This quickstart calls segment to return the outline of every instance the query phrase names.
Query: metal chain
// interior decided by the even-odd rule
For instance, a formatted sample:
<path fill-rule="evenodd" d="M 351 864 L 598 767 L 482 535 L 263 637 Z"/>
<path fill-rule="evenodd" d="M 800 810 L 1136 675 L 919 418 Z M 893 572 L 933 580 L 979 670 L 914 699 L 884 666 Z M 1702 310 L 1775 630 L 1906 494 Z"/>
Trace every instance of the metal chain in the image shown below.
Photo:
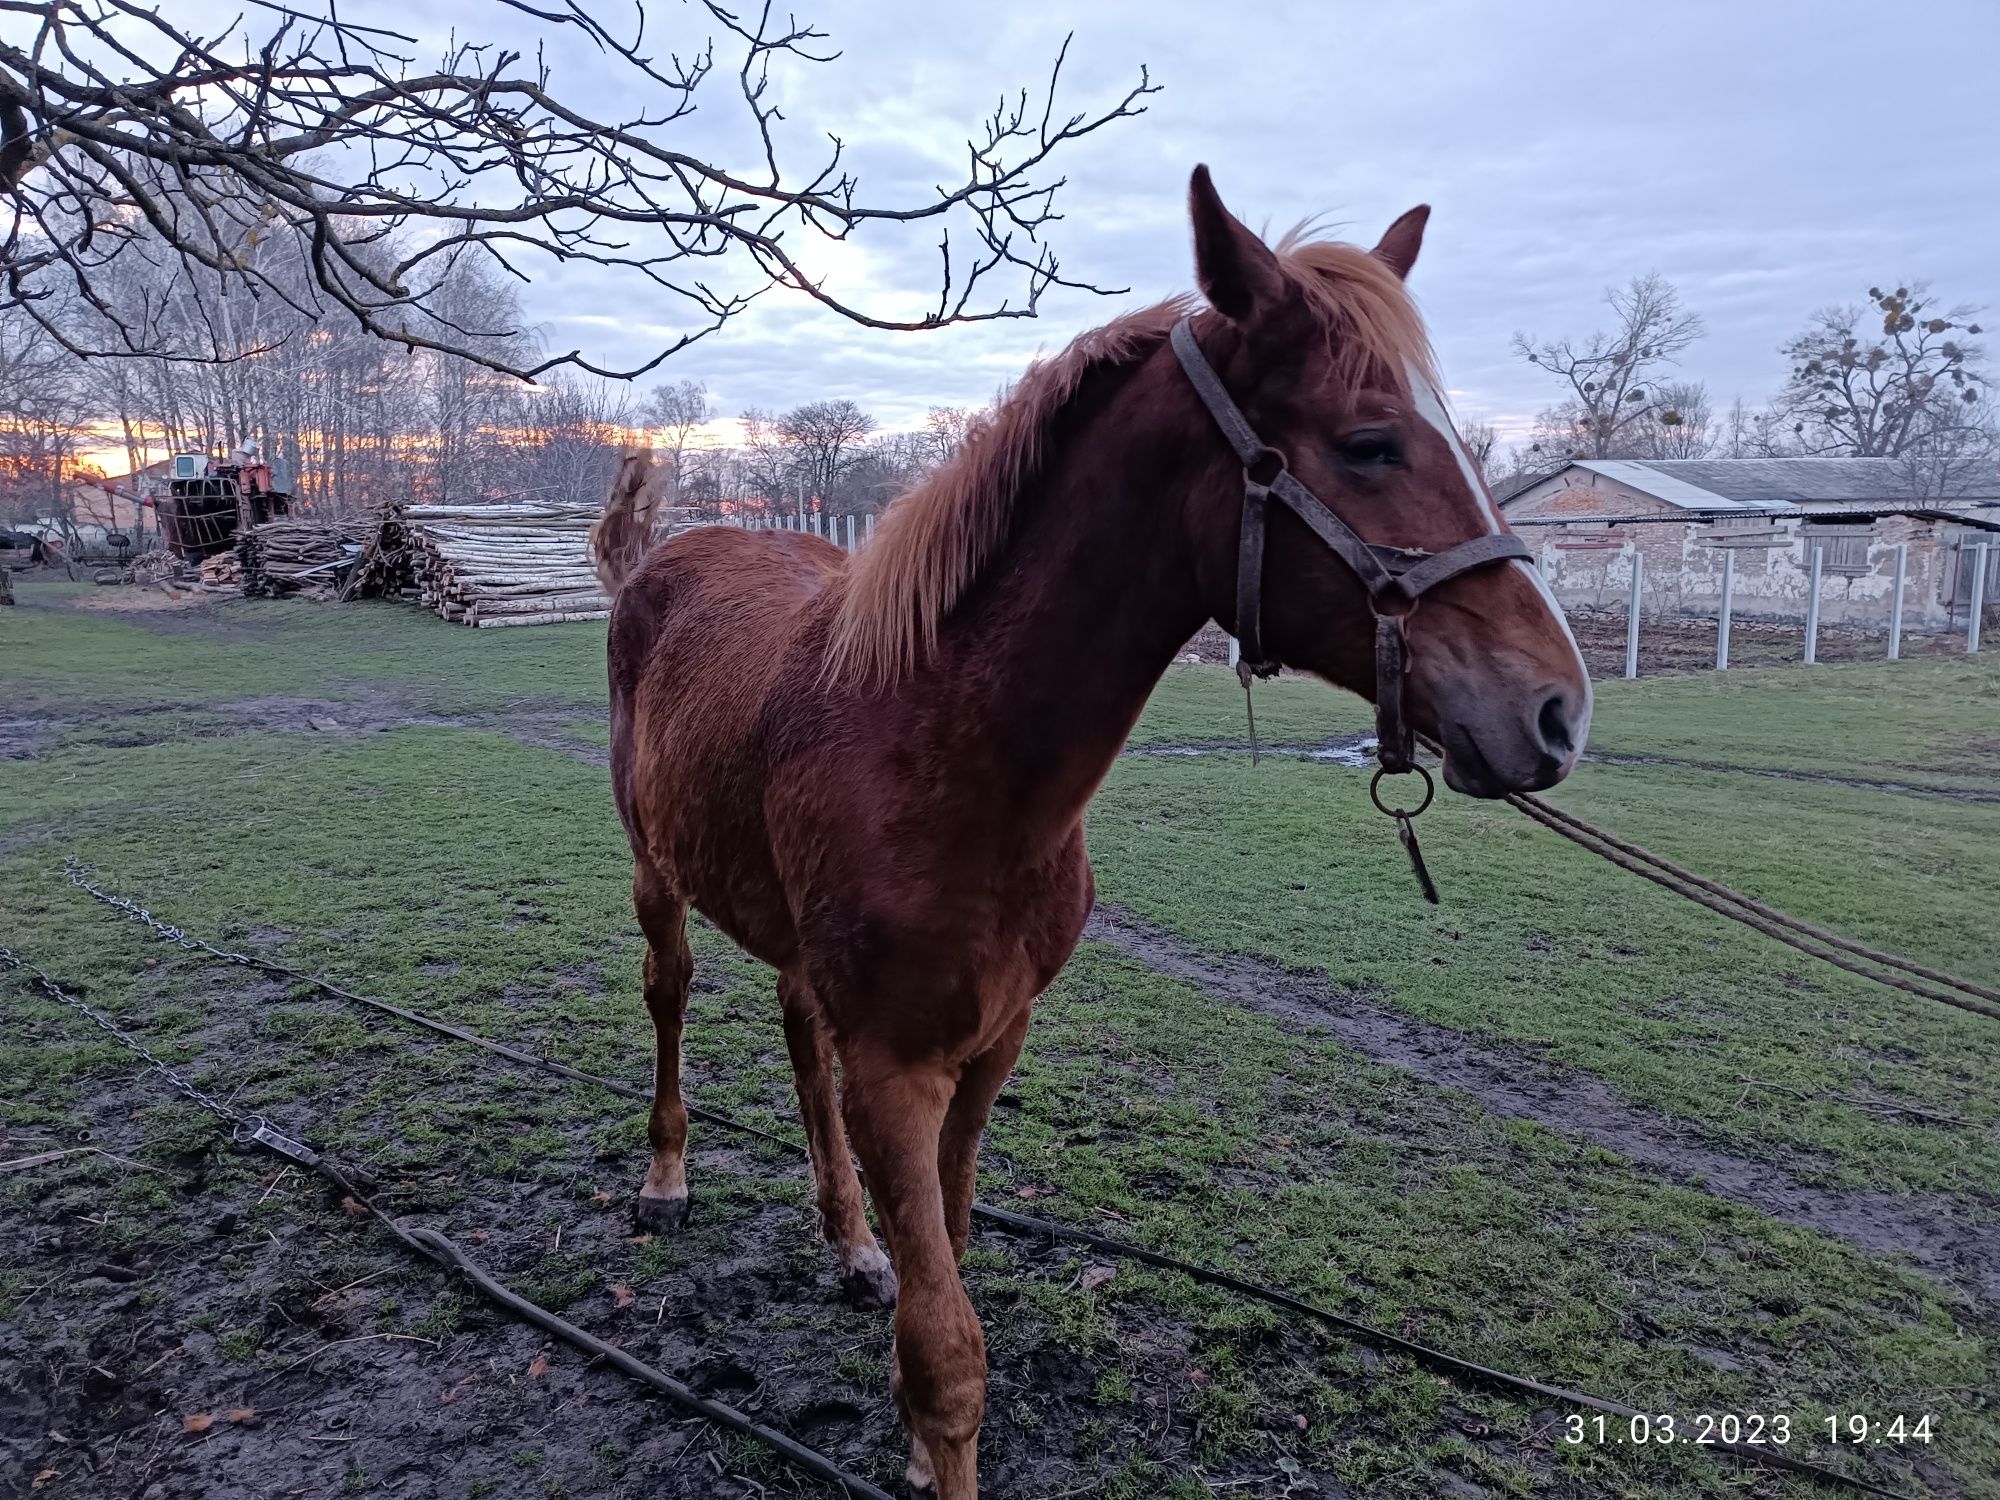
<path fill-rule="evenodd" d="M 315 1165 L 319 1154 L 306 1144 L 277 1130 L 262 1114 L 245 1113 L 204 1091 L 121 1027 L 107 1014 L 64 990 L 51 976 L 0 942 L 0 968 L 27 973 L 41 992 L 85 1017 L 167 1079 L 183 1096 L 231 1125 L 231 1140 L 238 1145 L 254 1142 L 266 1146 L 303 1165 Z M 203 946 L 189 941 L 182 934 L 182 946 Z"/>
<path fill-rule="evenodd" d="M 90 879 L 90 866 L 74 857 L 65 859 L 64 872 L 71 883 L 104 903 L 122 910 L 148 926 L 160 936 L 189 951 L 204 951 L 235 963 L 254 966 L 255 961 L 247 955 L 219 949 L 177 927 L 157 919 L 144 907 L 128 898 L 106 892 Z"/>

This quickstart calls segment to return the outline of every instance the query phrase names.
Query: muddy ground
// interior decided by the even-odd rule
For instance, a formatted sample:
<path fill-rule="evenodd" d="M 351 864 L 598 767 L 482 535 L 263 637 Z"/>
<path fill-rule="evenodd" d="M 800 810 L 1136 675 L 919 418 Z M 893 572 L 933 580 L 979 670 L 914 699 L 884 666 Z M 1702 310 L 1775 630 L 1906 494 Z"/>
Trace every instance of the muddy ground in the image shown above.
<path fill-rule="evenodd" d="M 26 1209 L 0 1223 L 0 1261 L 35 1267 L 35 1283 L 0 1326 L 0 1471 L 7 1495 L 223 1500 L 360 1494 L 711 1497 L 832 1493 L 492 1308 L 437 1268 L 408 1256 L 324 1182 L 228 1144 L 227 1134 L 138 1065 L 96 1082 L 75 1112 L 82 1129 L 6 1131 L 0 1151 L 10 1162 L 65 1151 L 64 1158 L 20 1170 Z M 315 1099 L 271 1105 L 269 1118 L 370 1179 L 377 1202 L 444 1231 L 500 1280 L 609 1341 L 897 1493 L 903 1443 L 884 1388 L 888 1316 L 847 1305 L 811 1228 L 807 1178 L 794 1157 L 697 1124 L 688 1161 L 697 1207 L 691 1228 L 668 1242 L 633 1233 L 625 1194 L 636 1166 L 626 1105 L 369 1022 L 382 1048 L 346 1061 L 342 1080 Z M 1091 1435 L 1104 1424 L 1101 1375 L 1066 1345 L 1063 1328 L 1004 1316 L 1010 1303 L 1145 1274 L 1044 1242 L 976 1230 L 967 1280 L 992 1329 L 991 1422 L 981 1453 L 988 1494 L 1147 1496 L 1146 1482 L 1094 1470 Z M 502 1178 L 459 1172 L 379 1115 L 362 1131 L 329 1127 L 361 1100 L 391 1050 L 425 1059 L 423 1094 L 441 1116 L 486 1100 L 536 1134 L 541 1168 Z M 1165 1467 L 1194 1463 L 1205 1443 L 1201 1413 L 1176 1408 L 1174 1391 L 1202 1378 L 1184 1323 L 1137 1300 L 1118 1306 L 1120 1375 L 1130 1385 L 1140 1448 Z M 161 1001 L 197 988 L 204 1006 L 203 1051 L 247 1089 L 274 1047 L 272 1019 L 330 1007 L 233 968 L 176 956 L 159 967 Z M 1244 1323 L 1235 1356 L 1272 1382 L 1341 1348 L 1356 1391 L 1384 1367 L 1373 1351 L 1267 1317 Z M 1227 1492 L 1348 1496 L 1336 1479 L 1283 1463 L 1283 1441 L 1324 1417 L 1274 1411 L 1271 1460 L 1209 1464 L 1211 1482 Z M 1540 1464 L 1559 1411 L 1540 1412 L 1528 1438 L 1499 1432 L 1472 1398 L 1446 1408 L 1444 1431 L 1509 1459 Z M 30 1023 L 53 1046 L 75 1042 L 66 1015 Z M 1494 1491 L 1447 1475 L 1442 1493 L 1478 1498 Z M 148 1017 L 137 1007 L 118 1019 L 144 1041 Z M 769 1100 L 782 1109 L 786 1079 L 774 1065 Z M 1546 1494 L 1573 1492 L 1553 1470 Z M 1128 924 L 1099 934 L 1126 946 Z"/>

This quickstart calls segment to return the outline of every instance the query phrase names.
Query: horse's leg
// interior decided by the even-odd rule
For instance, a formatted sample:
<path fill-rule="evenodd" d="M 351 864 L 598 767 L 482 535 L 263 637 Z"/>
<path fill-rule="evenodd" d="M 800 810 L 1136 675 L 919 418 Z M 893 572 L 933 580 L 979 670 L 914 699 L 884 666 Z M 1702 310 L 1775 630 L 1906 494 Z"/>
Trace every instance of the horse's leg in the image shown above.
<path fill-rule="evenodd" d="M 836 1251 L 844 1292 L 856 1303 L 886 1307 L 895 1304 L 896 1276 L 867 1223 L 861 1192 L 835 1094 L 831 1045 L 806 981 L 795 972 L 784 972 L 777 981 L 786 1037 L 812 1160 L 822 1232 Z"/>
<path fill-rule="evenodd" d="M 1031 1016 L 1031 1007 L 1023 1006 L 1021 1014 L 988 1050 L 967 1062 L 952 1096 L 943 1127 L 939 1151 L 939 1165 L 946 1224 L 955 1258 L 963 1259 L 968 1243 L 971 1205 L 975 1196 L 978 1150 L 992 1107 L 1021 1051 Z"/>
<path fill-rule="evenodd" d="M 946 1226 L 937 1152 L 955 1083 L 952 1071 L 938 1064 L 905 1064 L 873 1050 L 842 1048 L 845 1114 L 894 1258 L 899 1285 L 890 1386 L 913 1444 L 907 1479 L 920 1492 L 935 1484 L 937 1500 L 977 1500 L 976 1444 L 985 1402 L 986 1371 L 983 1333 L 959 1277 Z"/>
<path fill-rule="evenodd" d="M 684 1159 L 688 1117 L 680 1092 L 682 1032 L 693 962 L 685 934 L 687 906 L 643 870 L 635 877 L 634 898 L 638 919 L 649 945 L 644 967 L 644 999 L 656 1032 L 655 1092 L 647 1129 L 652 1161 L 634 1206 L 634 1222 L 640 1230 L 674 1231 L 684 1225 L 689 1211 Z"/>

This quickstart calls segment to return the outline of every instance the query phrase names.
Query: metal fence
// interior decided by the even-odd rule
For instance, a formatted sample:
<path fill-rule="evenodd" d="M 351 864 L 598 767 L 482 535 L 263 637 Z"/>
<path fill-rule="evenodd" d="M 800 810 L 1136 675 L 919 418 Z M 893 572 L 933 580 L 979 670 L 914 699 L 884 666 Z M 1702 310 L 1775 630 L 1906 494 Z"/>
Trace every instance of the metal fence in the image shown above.
<path fill-rule="evenodd" d="M 1888 550 L 1888 596 L 1867 616 L 1826 620 L 1827 608 L 1849 604 L 1855 573 L 1827 542 L 1809 538 L 1804 544 L 1802 597 L 1786 597 L 1783 610 L 1774 614 L 1769 594 L 1746 595 L 1739 587 L 1739 557 L 1756 555 L 1731 546 L 1714 549 L 1720 566 L 1691 590 L 1685 575 L 1655 583 L 1644 551 L 1633 547 L 1621 555 L 1616 602 L 1606 597 L 1571 611 L 1582 641 L 1595 648 L 1597 670 L 1607 674 L 1612 615 L 1622 634 L 1617 665 L 1628 679 L 1648 670 L 1735 666 L 1793 661 L 1814 664 L 1824 660 L 1901 659 L 1909 642 L 1910 544 L 1898 543 Z M 1966 539 L 1954 545 L 1944 563 L 1948 571 L 1939 593 L 1952 621 L 1949 630 L 1926 630 L 1921 639 L 1924 655 L 1946 650 L 1979 651 L 1983 616 L 2000 598 L 2000 542 Z"/>
<path fill-rule="evenodd" d="M 804 532 L 820 536 L 841 546 L 851 554 L 872 538 L 876 519 L 874 513 L 838 516 L 797 511 L 785 515 L 744 520 L 725 518 L 720 524 L 735 525 L 748 529 L 778 529 Z"/>

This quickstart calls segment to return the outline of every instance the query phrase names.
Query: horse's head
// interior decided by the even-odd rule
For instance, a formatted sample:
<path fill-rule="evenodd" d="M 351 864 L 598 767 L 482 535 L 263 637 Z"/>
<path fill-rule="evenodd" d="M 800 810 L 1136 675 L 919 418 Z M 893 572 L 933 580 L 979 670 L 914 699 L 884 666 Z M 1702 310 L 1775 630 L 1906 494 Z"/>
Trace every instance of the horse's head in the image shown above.
<path fill-rule="evenodd" d="M 1211 309 L 1191 325 L 1200 349 L 1259 439 L 1319 501 L 1365 543 L 1435 554 L 1507 529 L 1443 408 L 1422 324 L 1402 284 L 1418 253 L 1428 208 L 1412 210 L 1393 224 L 1373 251 L 1318 241 L 1270 248 L 1229 213 L 1200 167 L 1190 189 L 1198 278 Z M 1568 773 L 1583 749 L 1592 706 L 1588 676 L 1562 614 L 1530 563 L 1516 559 L 1475 564 L 1424 589 L 1413 602 L 1378 595 L 1383 613 L 1402 613 L 1408 660 L 1403 706 L 1409 725 L 1443 744 L 1447 784 L 1484 798 L 1549 787 Z M 1361 576 L 1284 504 L 1269 502 L 1259 616 L 1264 656 L 1377 699 L 1376 611 Z M 1235 619 L 1242 487 L 1229 479 L 1193 486 L 1190 521 L 1204 605 L 1224 623 Z M 1253 476 L 1267 482 L 1280 461 L 1268 456 Z"/>

